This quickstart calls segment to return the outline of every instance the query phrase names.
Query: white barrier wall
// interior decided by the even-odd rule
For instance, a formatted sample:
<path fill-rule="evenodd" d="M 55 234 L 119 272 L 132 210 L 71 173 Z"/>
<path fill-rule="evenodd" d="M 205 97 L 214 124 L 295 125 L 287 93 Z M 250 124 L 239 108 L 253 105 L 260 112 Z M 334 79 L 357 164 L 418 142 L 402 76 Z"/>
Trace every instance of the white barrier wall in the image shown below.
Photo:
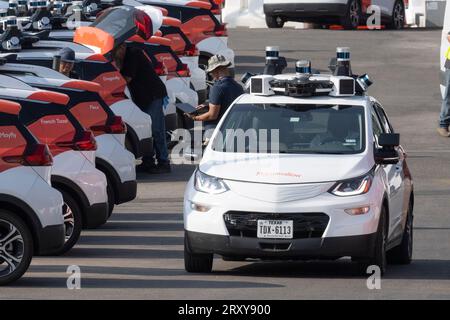
<path fill-rule="evenodd" d="M 222 11 L 222 18 L 224 22 L 228 24 L 227 27 L 230 28 L 242 27 L 257 28 L 267 28 L 267 27 L 263 10 L 263 0 L 225 0 L 225 6 Z M 285 25 L 288 27 L 300 28 L 304 28 L 307 24 L 299 23 L 294 23 L 290 22 Z"/>

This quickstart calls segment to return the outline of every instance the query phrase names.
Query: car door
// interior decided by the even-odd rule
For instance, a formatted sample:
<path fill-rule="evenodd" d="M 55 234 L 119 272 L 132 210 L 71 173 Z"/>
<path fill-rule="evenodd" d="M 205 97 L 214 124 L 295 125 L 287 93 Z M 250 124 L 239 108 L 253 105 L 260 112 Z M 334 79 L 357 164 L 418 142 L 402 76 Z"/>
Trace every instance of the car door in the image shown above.
<path fill-rule="evenodd" d="M 399 162 L 395 164 L 383 165 L 383 169 L 386 175 L 388 185 L 389 209 L 389 228 L 388 239 L 389 241 L 401 236 L 403 228 L 402 227 L 402 221 L 404 209 L 404 194 L 405 194 L 403 165 L 404 155 L 402 148 L 398 146 L 397 150 L 399 153 Z M 379 126 L 378 132 L 374 131 L 375 137 L 381 133 L 394 133 L 392 127 L 389 123 L 382 108 L 378 103 L 374 102 L 372 106 L 372 114 L 373 122 L 375 122 L 374 128 Z M 376 147 L 380 147 L 377 144 L 376 142 Z"/>

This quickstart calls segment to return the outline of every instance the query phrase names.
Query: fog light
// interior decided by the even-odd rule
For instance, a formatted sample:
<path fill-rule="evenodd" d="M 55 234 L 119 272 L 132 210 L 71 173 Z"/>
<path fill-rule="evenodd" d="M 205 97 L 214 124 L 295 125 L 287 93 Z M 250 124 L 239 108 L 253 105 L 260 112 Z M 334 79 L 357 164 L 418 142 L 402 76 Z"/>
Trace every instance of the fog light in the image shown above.
<path fill-rule="evenodd" d="M 347 209 L 344 210 L 347 214 L 352 215 L 360 215 L 368 213 L 370 209 L 370 206 L 365 206 L 363 207 Z"/>
<path fill-rule="evenodd" d="M 191 202 L 191 209 L 199 212 L 208 212 L 210 209 L 210 207 L 209 207 Z"/>

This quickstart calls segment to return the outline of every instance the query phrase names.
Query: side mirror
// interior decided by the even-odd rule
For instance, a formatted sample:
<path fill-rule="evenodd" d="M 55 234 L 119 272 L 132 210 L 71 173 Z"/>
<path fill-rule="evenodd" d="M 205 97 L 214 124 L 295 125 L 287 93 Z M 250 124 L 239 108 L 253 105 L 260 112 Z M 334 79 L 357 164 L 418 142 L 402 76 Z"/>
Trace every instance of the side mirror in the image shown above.
<path fill-rule="evenodd" d="M 395 133 L 388 133 L 390 134 L 383 133 L 382 135 L 381 133 L 378 139 L 378 143 L 381 147 L 386 148 L 392 148 L 396 147 L 400 145 L 400 135 Z"/>
<path fill-rule="evenodd" d="M 383 148 L 379 149 L 375 149 L 375 162 L 378 164 L 388 165 L 389 164 L 395 164 L 399 162 L 399 156 L 398 151 L 394 148 L 400 145 L 400 134 L 381 134 L 378 139 L 378 144 Z"/>

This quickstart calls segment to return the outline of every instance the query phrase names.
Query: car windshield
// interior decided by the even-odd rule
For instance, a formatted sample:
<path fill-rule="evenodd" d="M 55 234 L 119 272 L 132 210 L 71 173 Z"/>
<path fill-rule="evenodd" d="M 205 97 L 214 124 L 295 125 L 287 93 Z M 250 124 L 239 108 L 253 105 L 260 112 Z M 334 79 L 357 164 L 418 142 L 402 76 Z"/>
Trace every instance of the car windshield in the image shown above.
<path fill-rule="evenodd" d="M 363 106 L 339 105 L 305 104 L 236 104 L 228 114 L 212 144 L 213 150 L 223 152 L 268 153 L 307 154 L 354 154 L 363 152 L 365 148 L 365 134 L 364 111 Z"/>

